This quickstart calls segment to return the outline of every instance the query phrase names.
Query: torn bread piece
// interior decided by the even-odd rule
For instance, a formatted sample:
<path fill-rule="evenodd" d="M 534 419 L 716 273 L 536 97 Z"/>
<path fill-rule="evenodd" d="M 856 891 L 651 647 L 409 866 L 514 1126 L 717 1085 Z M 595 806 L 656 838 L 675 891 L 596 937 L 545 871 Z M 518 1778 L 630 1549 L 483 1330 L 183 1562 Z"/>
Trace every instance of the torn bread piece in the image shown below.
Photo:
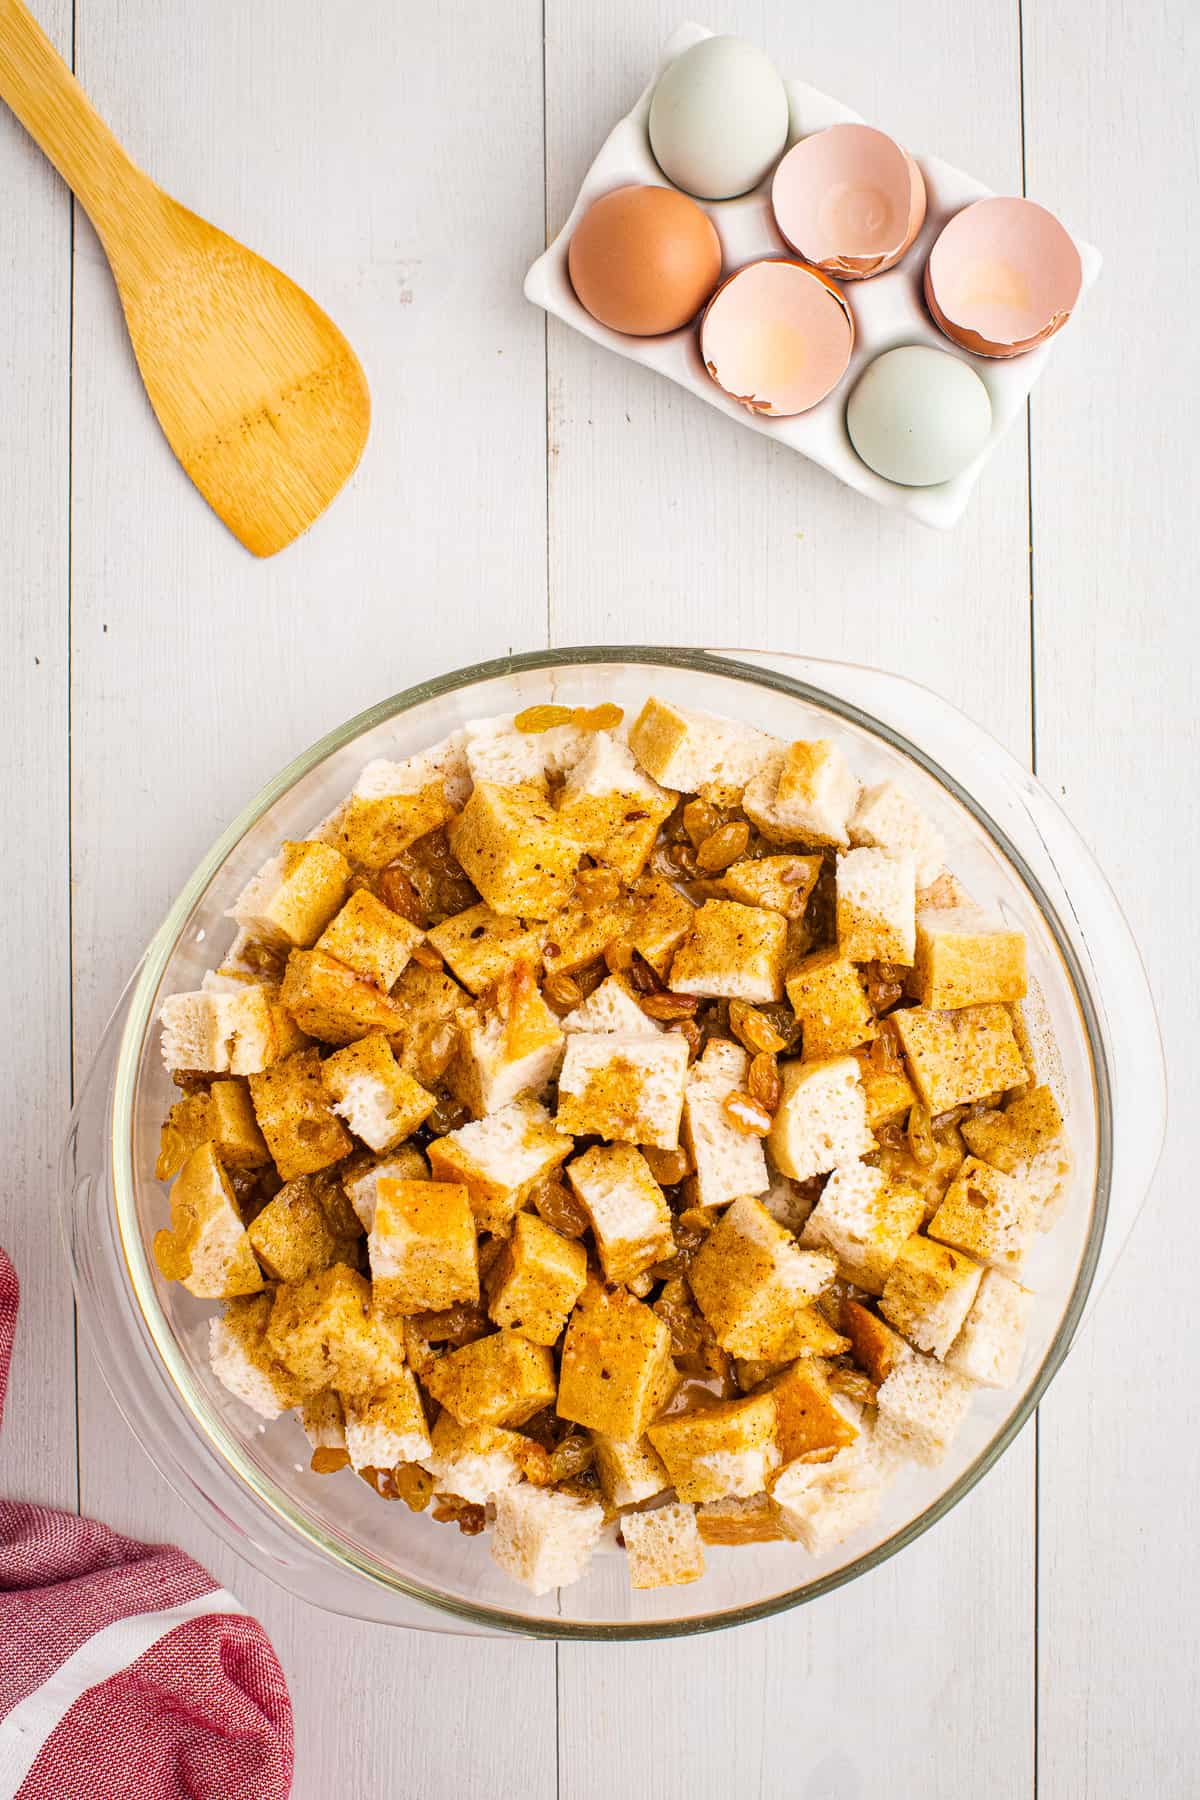
<path fill-rule="evenodd" d="M 585 1573 L 604 1522 L 602 1505 L 524 1483 L 497 1493 L 491 1543 L 492 1558 L 514 1579 L 539 1596 L 578 1580 Z"/>
<path fill-rule="evenodd" d="M 894 856 L 907 854 L 913 857 L 918 890 L 931 886 L 941 874 L 945 857 L 944 841 L 925 813 L 907 792 L 890 780 L 862 790 L 849 821 L 848 831 L 851 844 L 878 848 Z"/>
<path fill-rule="evenodd" d="M 673 1503 L 648 1511 L 629 1513 L 620 1521 L 631 1584 L 636 1591 L 689 1583 L 700 1578 L 705 1570 L 704 1547 L 697 1524 L 695 1509 L 692 1505 Z"/>

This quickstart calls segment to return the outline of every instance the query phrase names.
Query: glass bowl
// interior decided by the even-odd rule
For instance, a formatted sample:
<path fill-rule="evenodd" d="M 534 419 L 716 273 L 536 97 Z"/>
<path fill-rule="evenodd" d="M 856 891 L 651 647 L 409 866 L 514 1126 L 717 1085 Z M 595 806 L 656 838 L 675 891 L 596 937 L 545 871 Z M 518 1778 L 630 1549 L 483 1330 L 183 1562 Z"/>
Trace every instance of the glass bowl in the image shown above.
<path fill-rule="evenodd" d="M 116 1403 L 163 1476 L 247 1559 L 305 1599 L 353 1616 L 429 1629 L 617 1640 L 698 1632 L 768 1615 L 814 1597 L 877 1565 L 934 1523 L 979 1480 L 1029 1418 L 1137 1213 L 1156 1163 L 1166 1113 L 1160 1043 L 1145 976 L 1129 929 L 1085 846 L 1032 776 L 968 719 L 920 686 L 870 670 L 757 653 L 621 647 L 543 651 L 468 668 L 409 689 L 353 719 L 297 759 L 260 793 L 204 858 L 151 943 L 108 1028 L 70 1124 L 61 1186 L 66 1239 L 82 1314 Z M 1032 1251 L 1023 1280 L 1038 1293 L 1020 1383 L 1010 1392 L 981 1391 L 945 1464 L 901 1476 L 876 1524 L 820 1558 L 791 1543 L 709 1551 L 706 1577 L 691 1586 L 632 1594 L 620 1551 L 600 1552 L 584 1581 L 537 1600 L 498 1570 L 482 1541 L 378 1499 L 351 1471 L 320 1477 L 308 1471 L 308 1446 L 294 1414 L 266 1425 L 220 1387 L 207 1365 L 207 1321 L 214 1308 L 161 1278 L 148 1247 L 167 1216 L 166 1188 L 152 1178 L 161 1119 L 176 1092 L 161 1064 L 156 1016 L 166 994 L 194 988 L 232 937 L 225 913 L 244 883 L 284 838 L 300 838 L 330 811 L 371 757 L 401 758 L 432 744 L 466 720 L 545 702 L 617 701 L 630 717 L 648 693 L 748 722 L 785 739 L 835 737 L 864 781 L 899 778 L 945 834 L 948 864 L 980 901 L 1027 934 L 1035 1032 L 1047 1045 L 1072 1144 L 1074 1171 L 1060 1219 Z"/>

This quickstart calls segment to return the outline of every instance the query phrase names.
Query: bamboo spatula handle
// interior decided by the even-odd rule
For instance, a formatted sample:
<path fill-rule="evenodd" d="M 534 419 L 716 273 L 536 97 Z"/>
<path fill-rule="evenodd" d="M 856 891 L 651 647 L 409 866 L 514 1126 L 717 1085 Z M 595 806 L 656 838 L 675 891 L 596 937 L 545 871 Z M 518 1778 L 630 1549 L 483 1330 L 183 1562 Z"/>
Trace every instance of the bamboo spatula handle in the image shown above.
<path fill-rule="evenodd" d="M 68 67 L 20 0 L 0 0 L 0 95 L 77 196 L 103 239 L 126 217 L 131 190 L 151 185 L 132 162 L 94 109 Z"/>

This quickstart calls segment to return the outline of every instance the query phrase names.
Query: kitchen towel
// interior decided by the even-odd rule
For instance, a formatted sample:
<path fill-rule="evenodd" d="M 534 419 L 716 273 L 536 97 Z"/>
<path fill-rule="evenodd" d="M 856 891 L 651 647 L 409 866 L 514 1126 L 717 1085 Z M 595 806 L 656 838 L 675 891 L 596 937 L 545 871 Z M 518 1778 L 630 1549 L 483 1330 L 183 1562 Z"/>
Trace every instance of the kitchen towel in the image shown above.
<path fill-rule="evenodd" d="M 176 1548 L 128 1540 L 96 1522 L 45 1507 L 0 1500 L 0 1800 L 269 1800 L 287 1800 L 293 1765 L 292 1713 L 284 1676 L 265 1632 L 202 1568 Z M 0 1248 L 0 1420 L 2 1416 L 20 1288 L 12 1262 Z"/>

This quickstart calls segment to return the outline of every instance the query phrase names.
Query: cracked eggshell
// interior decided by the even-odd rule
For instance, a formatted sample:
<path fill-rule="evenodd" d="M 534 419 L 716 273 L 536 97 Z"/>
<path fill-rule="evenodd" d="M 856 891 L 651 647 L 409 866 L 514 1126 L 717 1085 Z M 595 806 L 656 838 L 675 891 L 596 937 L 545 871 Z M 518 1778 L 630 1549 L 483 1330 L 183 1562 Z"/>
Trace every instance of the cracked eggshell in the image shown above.
<path fill-rule="evenodd" d="M 772 204 L 776 222 L 783 237 L 807 262 L 832 275 L 849 280 L 865 279 L 893 267 L 911 247 L 925 219 L 926 187 L 917 163 L 885 133 L 861 124 L 837 124 L 799 141 L 780 161 L 772 185 Z"/>
<path fill-rule="evenodd" d="M 712 297 L 700 325 L 700 350 L 707 372 L 724 392 L 759 416 L 784 417 L 807 411 L 825 397 L 845 375 L 854 341 L 853 317 L 843 294 L 827 276 L 801 262 L 779 258 L 752 262 L 729 277 Z"/>
<path fill-rule="evenodd" d="M 981 356 L 1002 359 L 1020 356 L 1055 334 L 1065 324 L 1078 299 L 1082 282 L 1082 261 L 1073 240 L 1051 212 L 1024 198 L 994 197 L 975 202 L 954 216 L 943 229 L 931 251 L 924 277 L 925 299 L 934 322 L 951 341 Z"/>

